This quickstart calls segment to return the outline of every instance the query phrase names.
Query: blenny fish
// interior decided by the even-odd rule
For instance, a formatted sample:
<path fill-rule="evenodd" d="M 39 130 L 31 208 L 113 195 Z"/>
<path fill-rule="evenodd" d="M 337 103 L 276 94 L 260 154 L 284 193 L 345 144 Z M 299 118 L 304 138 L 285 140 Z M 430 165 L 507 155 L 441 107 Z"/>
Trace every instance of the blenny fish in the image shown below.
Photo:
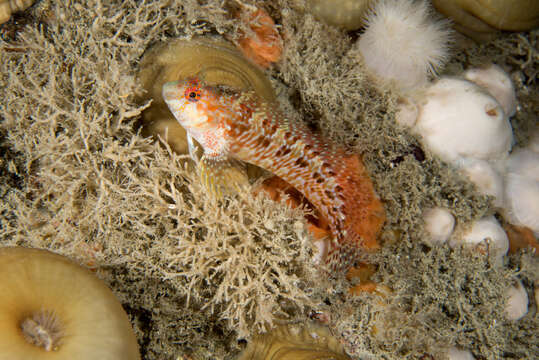
<path fill-rule="evenodd" d="M 329 225 L 333 239 L 325 262 L 334 271 L 344 271 L 355 262 L 360 250 L 378 248 L 376 237 L 385 219 L 383 206 L 374 190 L 373 184 L 359 156 L 347 153 L 345 149 L 324 139 L 301 122 L 289 120 L 278 108 L 277 104 L 268 103 L 251 91 L 240 91 L 224 86 L 208 86 L 196 77 L 183 81 L 168 82 L 163 87 L 163 98 L 176 119 L 186 130 L 189 138 L 194 139 L 202 146 L 204 153 L 199 163 L 206 177 L 222 174 L 222 170 L 239 161 L 254 164 L 278 176 L 301 192 L 312 204 Z"/>

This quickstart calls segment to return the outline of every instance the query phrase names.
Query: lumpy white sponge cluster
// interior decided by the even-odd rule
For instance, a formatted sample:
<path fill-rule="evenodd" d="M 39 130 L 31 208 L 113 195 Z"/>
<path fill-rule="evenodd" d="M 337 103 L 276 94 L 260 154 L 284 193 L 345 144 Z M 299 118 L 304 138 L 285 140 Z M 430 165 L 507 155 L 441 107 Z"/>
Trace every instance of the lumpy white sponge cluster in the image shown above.
<path fill-rule="evenodd" d="M 429 208 L 423 212 L 424 227 L 427 234 L 425 241 L 431 245 L 441 244 L 447 241 L 453 232 L 455 224 L 455 218 L 448 209 L 440 207 L 433 208 Z"/>
<path fill-rule="evenodd" d="M 506 158 L 511 147 L 513 139 L 511 126 L 503 109 L 496 99 L 476 84 L 462 79 L 445 77 L 437 81 L 428 88 L 420 105 L 419 115 L 412 130 L 421 136 L 423 144 L 431 151 L 446 161 L 456 164 L 461 160 L 467 158 L 486 160 L 497 160 Z"/>
<path fill-rule="evenodd" d="M 447 359 L 450 360 L 475 360 L 475 358 L 470 351 L 457 348 L 458 347 L 453 347 L 448 350 L 448 351 L 446 355 Z"/>
<path fill-rule="evenodd" d="M 528 310 L 528 296 L 526 291 L 524 287 L 521 282 L 517 280 L 515 285 L 511 286 L 507 291 L 507 299 L 504 311 L 505 317 L 509 320 L 515 321 L 520 319 L 525 316 Z"/>
<path fill-rule="evenodd" d="M 490 65 L 478 68 L 473 68 L 466 71 L 463 75 L 464 78 L 480 86 L 488 91 L 499 103 L 502 107 L 506 115 L 510 117 L 516 113 L 517 101 L 514 87 L 512 82 L 507 73 L 498 66 L 494 64 L 490 64 Z"/>
<path fill-rule="evenodd" d="M 484 217 L 470 224 L 465 224 L 459 227 L 455 231 L 455 218 L 447 208 L 440 207 L 428 208 L 423 212 L 424 226 L 426 236 L 423 240 L 428 244 L 432 246 L 440 245 L 449 240 L 449 245 L 453 247 L 463 245 L 473 248 L 480 252 L 493 254 L 496 265 L 503 265 L 503 257 L 507 254 L 509 247 L 509 239 L 503 228 L 493 216 Z"/>
<path fill-rule="evenodd" d="M 528 145 L 524 148 L 512 150 L 513 137 L 509 116 L 517 112 L 517 103 L 514 87 L 508 74 L 495 64 L 485 67 L 467 70 L 463 75 L 466 79 L 446 77 L 440 79 L 434 83 L 420 96 L 404 100 L 396 119 L 400 124 L 410 127 L 413 132 L 419 135 L 424 146 L 436 155 L 455 166 L 475 184 L 479 191 L 494 198 L 494 205 L 501 210 L 505 218 L 513 224 L 528 227 L 534 232 L 535 236 L 539 236 L 539 127 L 532 135 Z"/>
<path fill-rule="evenodd" d="M 513 135 L 507 112 L 512 112 L 516 107 L 514 89 L 509 77 L 499 67 L 493 69 L 485 68 L 467 72 L 468 76 L 486 87 L 462 78 L 444 77 L 431 84 L 426 90 L 404 99 L 397 120 L 403 125 L 411 127 L 412 132 L 416 133 L 425 147 L 432 153 L 454 166 L 471 180 L 482 193 L 492 196 L 496 206 L 502 208 L 505 204 L 505 192 L 503 173 L 513 142 Z M 449 239 L 451 246 L 466 245 L 495 254 L 496 263 L 501 264 L 503 257 L 508 252 L 508 239 L 504 230 L 494 217 L 486 217 L 469 224 L 462 224 L 456 234 L 452 233 L 453 224 L 449 227 L 450 209 L 430 209 L 424 213 L 426 231 L 429 236 L 424 240 L 430 243 L 441 243 Z M 506 105 L 500 105 L 502 100 Z"/>
<path fill-rule="evenodd" d="M 444 63 L 448 56 L 448 47 L 451 37 L 451 32 L 446 21 L 433 20 L 434 14 L 429 4 L 424 1 L 396 0 L 381 0 L 376 3 L 366 17 L 366 29 L 357 43 L 358 49 L 368 70 L 382 83 L 392 83 L 398 90 L 407 91 L 427 84 L 429 80 Z"/>
<path fill-rule="evenodd" d="M 505 175 L 505 188 L 504 196 L 505 200 L 504 213 L 505 218 L 510 222 L 516 225 L 525 226 L 531 229 L 534 233 L 536 237 L 539 237 L 539 152 L 534 146 L 535 139 L 533 137 L 531 142 L 527 147 L 513 151 L 509 158 Z M 536 137 L 539 137 L 539 133 L 536 133 Z"/>
<path fill-rule="evenodd" d="M 450 243 L 451 246 L 456 246 L 461 244 L 476 248 L 479 251 L 492 253 L 497 264 L 500 265 L 503 263 L 503 257 L 507 254 L 509 247 L 509 240 L 507 234 L 496 219 L 492 215 L 478 220 L 472 223 L 471 226 L 451 238 Z"/>
<path fill-rule="evenodd" d="M 465 79 L 450 77 L 444 77 L 433 83 L 418 99 L 405 101 L 396 119 L 403 125 L 411 127 L 411 131 L 420 136 L 420 140 L 429 151 L 457 168 L 473 182 L 481 192 L 494 198 L 494 204 L 498 207 L 504 207 L 504 190 L 503 173 L 504 161 L 508 158 L 513 142 L 513 133 L 506 111 L 500 103 L 487 89 Z M 498 96 L 505 99 L 507 110 L 511 111 L 516 107 L 513 100 L 514 90 L 508 77 L 503 77 L 495 70 L 494 80 L 481 78 L 483 83 L 495 83 Z M 505 86 L 504 91 L 499 89 Z"/>
<path fill-rule="evenodd" d="M 508 213 L 514 214 L 512 222 L 536 229 L 538 225 L 531 220 L 532 215 L 537 220 L 537 206 L 533 207 L 532 203 L 538 204 L 535 185 L 531 186 L 530 173 L 537 173 L 532 160 L 535 156 L 512 155 L 509 164 L 525 162 L 518 171 L 510 167 L 506 175 L 506 168 L 513 142 L 513 135 L 509 117 L 517 111 L 517 102 L 514 87 L 508 74 L 496 65 L 467 70 L 462 78 L 452 77 L 444 77 L 433 83 L 424 92 L 419 92 L 402 99 L 396 122 L 411 129 L 430 152 L 456 167 L 475 184 L 480 192 L 493 197 L 495 206 L 500 209 L 507 208 Z M 529 146 L 528 153 L 536 152 L 539 141 L 533 138 Z M 525 201 L 521 195 L 525 191 L 533 201 Z"/>
<path fill-rule="evenodd" d="M 503 177 L 490 162 L 483 160 L 471 158 L 466 159 L 462 159 L 459 165 L 463 174 L 467 176 L 470 181 L 473 182 L 482 193 L 493 197 L 495 206 L 499 207 L 503 207 L 504 203 L 504 186 Z"/>

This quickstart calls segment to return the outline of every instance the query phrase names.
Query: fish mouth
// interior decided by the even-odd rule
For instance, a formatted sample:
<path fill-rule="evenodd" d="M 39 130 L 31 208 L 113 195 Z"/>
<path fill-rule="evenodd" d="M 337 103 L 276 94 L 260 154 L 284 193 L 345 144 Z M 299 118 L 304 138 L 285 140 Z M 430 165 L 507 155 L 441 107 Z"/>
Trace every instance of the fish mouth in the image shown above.
<path fill-rule="evenodd" d="M 172 101 L 170 100 L 178 99 L 178 95 L 180 92 L 180 82 L 178 81 L 172 81 L 164 84 L 162 90 L 162 96 L 165 101 Z"/>

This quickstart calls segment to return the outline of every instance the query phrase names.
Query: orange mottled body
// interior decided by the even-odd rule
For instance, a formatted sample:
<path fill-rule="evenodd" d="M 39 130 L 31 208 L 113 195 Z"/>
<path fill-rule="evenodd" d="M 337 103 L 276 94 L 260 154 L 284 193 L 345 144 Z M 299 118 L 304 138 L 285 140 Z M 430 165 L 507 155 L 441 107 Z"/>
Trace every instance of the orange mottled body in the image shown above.
<path fill-rule="evenodd" d="M 259 166 L 275 174 L 293 186 L 309 200 L 329 225 L 334 239 L 326 261 L 335 270 L 344 270 L 355 261 L 359 249 L 377 249 L 376 237 L 385 219 L 383 207 L 375 192 L 367 171 L 358 156 L 347 154 L 344 149 L 323 139 L 308 129 L 305 124 L 290 121 L 274 106 L 264 102 L 252 92 L 239 92 L 219 87 L 205 87 L 195 80 L 176 82 L 165 84 L 163 91 L 165 100 L 180 123 L 204 148 L 206 154 L 217 161 L 230 157 Z M 192 100 L 193 92 L 199 95 L 198 99 Z"/>

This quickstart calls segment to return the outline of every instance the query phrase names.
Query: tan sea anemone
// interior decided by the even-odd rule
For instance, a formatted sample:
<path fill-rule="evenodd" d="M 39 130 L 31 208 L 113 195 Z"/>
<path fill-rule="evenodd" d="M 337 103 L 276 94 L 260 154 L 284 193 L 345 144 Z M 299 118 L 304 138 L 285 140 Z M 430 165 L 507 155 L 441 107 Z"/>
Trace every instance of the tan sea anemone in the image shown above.
<path fill-rule="evenodd" d="M 307 10 L 313 14 L 317 18 L 331 25 L 341 27 L 347 30 L 355 30 L 364 25 L 363 21 L 363 17 L 373 0 L 307 0 Z"/>
<path fill-rule="evenodd" d="M 207 85 L 225 85 L 243 90 L 252 89 L 260 96 L 268 101 L 275 101 L 275 95 L 271 84 L 262 71 L 243 56 L 231 43 L 219 38 L 200 37 L 189 40 L 179 39 L 160 44 L 152 48 L 146 53 L 141 61 L 138 79 L 146 93 L 139 97 L 141 101 L 153 100 L 151 106 L 143 112 L 143 136 L 159 135 L 168 142 L 172 149 L 179 153 L 187 153 L 188 148 L 185 130 L 178 123 L 164 102 L 161 95 L 163 84 L 170 81 L 180 80 L 196 76 L 202 78 Z"/>
<path fill-rule="evenodd" d="M 140 359 L 137 342 L 128 318 L 121 305 L 107 286 L 89 271 L 81 267 L 64 257 L 48 251 L 18 247 L 0 248 L 0 335 L 0 360 L 38 360 L 43 359 L 76 360 L 133 360 Z"/>
<path fill-rule="evenodd" d="M 303 325 L 287 325 L 280 326 L 268 333 L 259 335 L 253 338 L 247 347 L 239 356 L 236 360 L 349 360 L 350 358 L 345 354 L 342 346 L 338 340 L 334 337 L 326 327 L 311 323 Z"/>
<path fill-rule="evenodd" d="M 452 19 L 455 23 L 455 28 L 459 31 L 478 40 L 489 38 L 491 34 L 499 30 L 519 31 L 530 30 L 539 26 L 539 1 L 535 0 L 432 0 L 434 6 L 438 11 Z"/>
<path fill-rule="evenodd" d="M 7 22 L 10 18 L 12 13 L 25 10 L 33 4 L 35 0 L 0 0 L 0 24 Z"/>

